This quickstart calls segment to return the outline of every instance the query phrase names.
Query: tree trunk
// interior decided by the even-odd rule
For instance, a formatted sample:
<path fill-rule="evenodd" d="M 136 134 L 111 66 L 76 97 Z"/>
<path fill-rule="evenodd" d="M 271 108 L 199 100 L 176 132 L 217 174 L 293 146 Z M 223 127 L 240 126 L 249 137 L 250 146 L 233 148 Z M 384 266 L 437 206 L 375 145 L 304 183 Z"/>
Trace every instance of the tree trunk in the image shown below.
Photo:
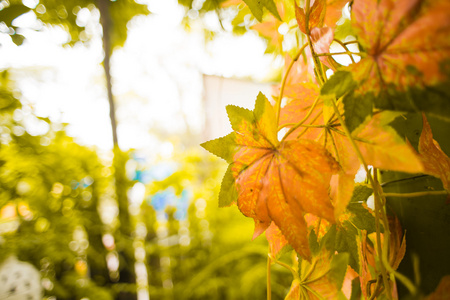
<path fill-rule="evenodd" d="M 120 226 L 118 232 L 116 232 L 116 238 L 120 260 L 119 277 L 119 283 L 135 283 L 134 266 L 135 262 L 131 236 L 132 230 L 128 206 L 127 190 L 130 184 L 126 177 L 125 166 L 127 158 L 120 149 L 118 144 L 117 127 L 115 112 L 115 103 L 112 91 L 112 86 L 110 68 L 110 62 L 112 51 L 111 35 L 112 29 L 112 22 L 109 10 L 110 4 L 110 0 L 98 0 L 98 6 L 100 13 L 100 19 L 102 27 L 102 35 L 104 54 L 104 59 L 103 64 L 105 73 L 107 93 L 110 109 L 110 116 L 112 131 L 114 150 L 114 160 L 113 164 L 114 168 L 115 190 L 119 211 L 119 218 Z M 136 299 L 136 295 L 128 292 L 120 292 L 117 299 Z"/>

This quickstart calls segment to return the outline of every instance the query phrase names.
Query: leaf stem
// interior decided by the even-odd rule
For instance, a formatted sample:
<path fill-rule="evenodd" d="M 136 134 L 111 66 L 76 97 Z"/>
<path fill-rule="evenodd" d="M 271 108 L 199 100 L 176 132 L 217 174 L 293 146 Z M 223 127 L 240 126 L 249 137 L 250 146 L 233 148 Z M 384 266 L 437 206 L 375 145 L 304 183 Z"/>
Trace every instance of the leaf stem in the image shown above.
<path fill-rule="evenodd" d="M 291 272 L 294 278 L 294 279 L 298 278 L 297 272 L 290 266 L 285 263 L 282 262 L 276 259 L 273 255 L 269 253 L 268 255 L 271 260 L 275 263 L 281 266 L 282 266 L 287 269 Z"/>
<path fill-rule="evenodd" d="M 341 45 L 344 49 L 345 50 L 347 51 L 345 52 L 350 52 L 346 44 L 337 39 L 334 39 L 334 41 Z M 349 55 L 350 59 L 351 59 L 352 63 L 356 63 L 355 62 L 352 55 Z"/>
<path fill-rule="evenodd" d="M 321 63 L 316 54 L 313 45 L 310 35 L 309 21 L 310 13 L 310 0 L 306 0 L 305 7 L 306 11 L 305 12 L 305 24 L 306 28 L 305 29 L 307 37 L 314 63 L 317 76 L 317 80 L 320 86 L 321 86 L 325 83 L 326 77 L 324 74 Z"/>
<path fill-rule="evenodd" d="M 309 125 L 312 125 L 321 115 L 322 111 L 320 111 L 311 121 Z M 308 127 L 306 127 L 297 137 L 297 139 L 301 137 L 308 129 Z"/>
<path fill-rule="evenodd" d="M 358 41 L 356 40 L 354 40 L 352 41 L 345 42 L 342 44 L 346 45 L 358 43 Z"/>
<path fill-rule="evenodd" d="M 389 223 L 387 217 L 386 213 L 383 207 L 381 205 L 380 209 L 381 214 L 385 231 L 384 234 L 385 235 L 383 248 L 382 259 L 382 263 L 388 271 L 396 276 L 399 280 L 409 291 L 412 295 L 416 295 L 417 291 L 416 287 L 414 285 L 407 277 L 393 269 L 389 262 L 387 254 L 389 245 L 390 237 Z M 385 195 L 383 195 L 381 187 L 379 184 L 377 176 L 377 169 L 374 169 L 374 176 L 373 176 L 375 184 L 377 184 L 377 188 L 379 189 L 379 195 L 381 195 L 384 205 L 386 202 Z M 377 200 L 375 196 L 375 205 L 377 204 Z"/>
<path fill-rule="evenodd" d="M 380 262 L 380 267 L 382 275 L 383 283 L 385 287 L 387 297 L 391 300 L 391 290 L 387 276 L 386 267 L 384 260 L 385 255 L 387 258 L 387 253 L 389 249 L 389 241 L 390 237 L 389 224 L 385 222 L 384 223 L 386 216 L 384 212 L 383 205 L 380 200 L 380 187 L 377 178 L 377 169 L 374 169 L 374 173 L 373 177 L 368 173 L 369 180 L 371 180 L 372 185 L 374 192 L 375 219 L 376 225 L 377 252 Z M 380 221 L 380 215 L 383 215 L 384 235 L 383 245 L 381 244 Z"/>
<path fill-rule="evenodd" d="M 339 111 L 335 100 L 331 101 L 335 113 L 344 131 L 356 153 L 359 160 L 363 165 L 368 177 L 374 192 L 375 202 L 375 214 L 376 224 L 377 246 L 377 251 L 379 258 L 382 258 L 381 240 L 379 224 L 380 224 L 379 216 L 377 211 L 378 207 L 377 203 L 379 200 L 379 196 L 380 192 L 370 172 L 367 164 L 361 152 L 356 143 L 349 130 L 345 124 L 343 119 Z M 381 262 L 381 272 L 383 280 L 384 285 L 387 292 L 386 294 L 389 300 L 392 300 L 388 280 L 388 275 L 384 266 Z"/>
<path fill-rule="evenodd" d="M 358 52 L 359 53 L 354 52 L 347 51 L 343 52 L 327 53 L 325 53 L 315 54 L 320 57 L 321 56 L 326 56 L 343 55 L 350 55 L 348 56 L 355 55 L 362 56 L 362 54 Z"/>
<path fill-rule="evenodd" d="M 303 125 L 305 124 L 298 125 L 298 123 L 289 123 L 282 125 L 279 129 L 279 130 L 286 127 L 293 126 L 301 127 L 312 128 L 326 128 L 329 126 L 325 125 Z"/>
<path fill-rule="evenodd" d="M 338 151 L 334 138 L 331 133 L 329 129 L 327 127 L 327 130 L 326 130 L 329 134 L 330 135 L 330 139 L 331 139 L 334 150 L 336 154 L 336 160 L 340 165 L 340 159 Z"/>
<path fill-rule="evenodd" d="M 284 136 L 281 141 L 282 142 L 293 132 L 298 128 L 303 125 L 304 122 L 310 117 L 316 106 L 320 97 L 316 97 L 316 98 L 313 104 L 308 112 L 304 118 L 287 132 Z"/>
<path fill-rule="evenodd" d="M 445 190 L 441 190 L 439 191 L 424 191 L 420 192 L 404 193 L 383 193 L 383 196 L 386 197 L 408 197 L 406 198 L 413 197 L 429 196 L 436 195 L 448 195 L 449 193 Z"/>
<path fill-rule="evenodd" d="M 277 122 L 276 123 L 278 127 L 279 122 L 281 106 L 281 104 L 286 83 L 287 78 L 293 65 L 297 60 L 308 44 L 306 42 L 300 49 L 297 53 L 296 55 L 290 63 L 286 71 L 282 80 L 280 91 L 280 96 L 279 94 L 278 100 L 276 104 L 277 105 L 276 110 L 276 118 Z"/>

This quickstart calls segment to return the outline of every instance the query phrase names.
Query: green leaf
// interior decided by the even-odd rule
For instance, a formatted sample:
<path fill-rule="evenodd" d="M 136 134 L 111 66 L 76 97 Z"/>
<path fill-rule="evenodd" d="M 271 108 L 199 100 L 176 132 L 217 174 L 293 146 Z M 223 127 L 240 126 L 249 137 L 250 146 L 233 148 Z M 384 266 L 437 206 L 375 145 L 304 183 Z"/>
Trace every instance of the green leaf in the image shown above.
<path fill-rule="evenodd" d="M 317 254 L 318 254 L 320 249 L 317 236 L 314 229 L 313 228 L 310 232 L 309 237 L 309 246 L 312 254 L 316 255 Z"/>
<path fill-rule="evenodd" d="M 255 18 L 260 22 L 262 21 L 263 11 L 263 7 L 266 7 L 277 19 L 281 20 L 281 17 L 280 17 L 275 4 L 273 0 L 243 0 L 248 6 L 250 9 Z"/>
<path fill-rule="evenodd" d="M 255 119 L 252 111 L 238 106 L 232 105 L 228 105 L 227 104 L 226 109 L 231 126 L 234 131 L 238 131 L 240 128 L 240 124 L 244 121 L 252 123 L 255 122 Z"/>
<path fill-rule="evenodd" d="M 353 93 L 352 93 L 345 96 L 343 100 L 344 107 L 344 111 L 345 123 L 350 132 L 352 132 L 362 124 L 368 117 L 372 117 L 373 105 L 374 98 L 369 95 L 355 97 Z"/>
<path fill-rule="evenodd" d="M 22 45 L 25 39 L 26 38 L 22 35 L 18 34 L 13 34 L 12 36 L 11 34 L 12 41 L 18 46 Z"/>
<path fill-rule="evenodd" d="M 268 140 L 274 146 L 278 144 L 277 133 L 277 126 L 275 112 L 272 106 L 268 100 L 265 95 L 260 92 L 257 97 L 255 104 L 254 113 L 254 117 L 257 123 L 257 126 L 262 135 L 264 135 Z"/>
<path fill-rule="evenodd" d="M 340 253 L 345 253 L 343 252 L 349 253 L 349 264 L 355 271 L 359 272 L 360 265 L 359 264 L 359 256 L 356 238 L 358 235 L 357 229 L 348 221 L 345 221 L 342 227 L 339 227 L 336 234 L 335 246 L 336 250 Z"/>
<path fill-rule="evenodd" d="M 281 21 L 281 18 L 277 10 L 277 8 L 275 2 L 272 0 L 260 0 L 263 4 L 268 10 L 271 14 L 275 16 L 277 19 Z"/>
<path fill-rule="evenodd" d="M 354 189 L 350 203 L 359 203 L 366 202 L 366 201 L 371 194 L 373 193 L 373 189 L 369 186 L 364 184 L 357 184 Z"/>
<path fill-rule="evenodd" d="M 425 112 L 445 121 L 450 122 L 450 80 L 448 80 L 432 87 L 426 87 L 422 88 L 412 87 L 405 91 L 398 91 L 395 86 L 389 85 L 378 97 L 374 98 L 374 106 L 379 109 L 407 112 Z"/>
<path fill-rule="evenodd" d="M 0 11 L 0 22 L 3 21 L 8 26 L 12 26 L 11 24 L 13 20 L 25 13 L 31 10 L 27 7 L 21 4 L 12 4 L 8 7 L 1 10 Z"/>
<path fill-rule="evenodd" d="M 233 156 L 236 152 L 235 133 L 233 132 L 226 136 L 212 140 L 206 142 L 201 144 L 202 147 L 211 153 L 225 160 L 230 164 L 233 160 Z"/>
<path fill-rule="evenodd" d="M 375 223 L 375 219 L 373 215 L 369 212 L 367 208 L 365 208 L 363 204 L 355 203 L 350 203 L 347 208 L 348 210 L 354 214 L 355 215 L 351 218 L 351 222 L 359 229 L 362 230 L 366 230 L 368 234 L 369 234 L 376 231 Z"/>
<path fill-rule="evenodd" d="M 349 257 L 348 253 L 341 253 L 334 256 L 331 262 L 330 272 L 329 275 L 332 280 L 336 285 L 338 289 L 342 288 L 343 281 L 347 270 L 347 266 L 349 261 Z"/>
<path fill-rule="evenodd" d="M 360 300 L 361 298 L 361 288 L 360 279 L 359 277 L 352 279 L 351 291 L 351 295 L 350 300 Z"/>
<path fill-rule="evenodd" d="M 226 172 L 222 180 L 221 187 L 219 194 L 219 207 L 224 207 L 229 206 L 236 202 L 238 197 L 238 196 L 235 184 L 235 178 L 233 177 L 231 169 L 232 169 L 232 165 L 231 163 L 228 167 Z"/>
<path fill-rule="evenodd" d="M 320 242 L 321 246 L 325 246 L 324 247 L 332 252 L 336 251 L 335 244 L 337 231 L 336 226 L 334 223 L 328 230 L 327 232 L 322 238 Z"/>
<path fill-rule="evenodd" d="M 333 95 L 338 98 L 353 90 L 357 85 L 353 78 L 351 73 L 346 71 L 336 71 L 321 88 L 321 95 L 323 96 L 327 95 L 331 96 Z"/>

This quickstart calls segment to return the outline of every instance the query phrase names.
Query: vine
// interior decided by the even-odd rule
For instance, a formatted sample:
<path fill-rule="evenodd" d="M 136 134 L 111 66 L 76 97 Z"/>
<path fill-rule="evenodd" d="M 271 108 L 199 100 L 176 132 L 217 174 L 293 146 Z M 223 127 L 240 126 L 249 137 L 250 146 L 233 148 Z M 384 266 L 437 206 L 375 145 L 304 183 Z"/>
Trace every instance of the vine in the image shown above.
<path fill-rule="evenodd" d="M 418 260 L 414 260 L 414 281 L 397 269 L 405 255 L 407 235 L 396 215 L 389 210 L 389 198 L 449 197 L 450 183 L 450 159 L 434 139 L 426 114 L 450 122 L 449 73 L 444 70 L 450 50 L 446 36 L 450 33 L 450 26 L 445 12 L 450 6 L 446 1 L 418 1 L 407 5 L 391 0 L 351 1 L 351 18 L 344 23 L 352 26 L 337 25 L 346 1 L 307 0 L 299 1 L 245 1 L 248 7 L 259 22 L 288 23 L 295 19 L 298 25 L 295 35 L 306 38 L 307 42 L 289 52 L 295 54 L 285 70 L 273 105 L 262 92 L 257 96 L 254 111 L 230 105 L 226 108 L 234 132 L 224 137 L 201 144 L 205 149 L 225 159 L 230 165 L 223 179 L 219 202 L 226 205 L 235 203 L 243 214 L 255 220 L 255 237 L 265 232 L 270 247 L 267 263 L 267 299 L 271 299 L 271 264 L 276 263 L 293 272 L 293 282 L 285 299 L 376 299 L 380 298 L 397 299 L 397 281 L 414 297 L 422 297 Z M 403 179 L 383 183 L 379 176 L 379 169 L 414 174 L 411 178 L 419 178 L 427 174 L 439 179 L 444 189 L 398 193 L 384 190 L 389 183 L 395 184 Z M 405 117 L 407 112 L 422 113 L 423 129 L 415 148 L 389 125 L 399 116 Z M 290 248 L 299 256 L 292 267 L 279 259 Z M 450 276 L 444 276 L 429 300 L 450 287 Z M 366 174 L 366 183 L 355 183 L 355 177 L 361 165 Z M 340 56 L 348 56 L 349 65 L 341 65 L 334 59 Z M 271 41 L 286 38 L 277 32 L 270 32 Z M 344 51 L 330 52 L 331 43 L 339 45 Z M 274 51 L 285 55 L 286 50 L 279 44 Z M 348 45 L 358 45 L 359 51 L 351 51 Z M 370 209 L 368 199 L 373 194 L 374 204 Z M 264 6 L 272 15 L 263 16 Z M 344 282 L 354 281 L 358 283 L 349 287 Z M 285 130 L 283 137 L 278 139 L 279 130 Z M 437 90 L 444 91 L 438 95 L 430 91 Z M 426 41 L 417 43 L 419 37 Z"/>

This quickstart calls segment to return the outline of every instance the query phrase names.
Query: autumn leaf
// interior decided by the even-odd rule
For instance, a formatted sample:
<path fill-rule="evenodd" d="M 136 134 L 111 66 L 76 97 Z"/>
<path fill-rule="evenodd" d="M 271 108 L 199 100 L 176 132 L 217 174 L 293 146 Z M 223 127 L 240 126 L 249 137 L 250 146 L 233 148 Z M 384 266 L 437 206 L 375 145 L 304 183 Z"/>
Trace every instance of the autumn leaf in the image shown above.
<path fill-rule="evenodd" d="M 284 126 L 293 127 L 294 124 L 305 118 L 316 100 L 319 96 L 319 91 L 317 85 L 310 83 L 301 83 L 294 86 L 286 87 L 285 94 L 290 99 L 286 105 L 281 109 L 280 116 L 280 126 Z M 318 125 L 322 122 L 323 124 L 322 118 L 319 118 L 321 113 L 321 109 L 323 105 L 322 101 L 318 101 L 312 114 L 305 120 L 305 124 Z M 303 136 L 302 138 L 311 139 L 315 139 L 317 136 L 317 132 L 309 131 L 308 134 Z M 304 128 L 300 127 L 289 136 L 289 139 L 295 139 Z"/>
<path fill-rule="evenodd" d="M 310 1 L 309 16 L 308 29 L 306 23 L 306 9 L 299 7 L 295 2 L 295 15 L 300 29 L 303 33 L 308 34 L 311 28 L 318 27 L 322 27 L 324 21 L 326 9 L 326 0 L 316 0 L 314 1 Z"/>
<path fill-rule="evenodd" d="M 330 29 L 334 29 L 338 20 L 342 17 L 342 10 L 348 1 L 349 0 L 318 0 L 314 1 L 310 1 L 311 4 L 309 20 L 309 25 L 310 29 L 317 27 L 321 27 L 325 25 Z M 298 25 L 301 31 L 306 34 L 307 33 L 306 26 L 306 12 L 304 8 L 299 8 L 295 2 L 295 13 Z"/>
<path fill-rule="evenodd" d="M 307 235 L 307 227 L 303 214 L 311 213 L 334 223 L 334 210 L 328 193 L 331 176 L 339 171 L 338 164 L 322 146 L 314 141 L 301 139 L 279 143 L 277 139 L 277 130 L 274 111 L 272 106 L 265 96 L 260 93 L 257 98 L 254 111 L 248 110 L 234 106 L 228 106 L 227 111 L 234 132 L 228 137 L 208 142 L 202 146 L 213 153 L 229 161 L 230 149 L 235 149 L 231 164 L 231 172 L 234 178 L 237 191 L 237 205 L 243 214 L 254 219 L 255 223 L 254 237 L 258 236 L 274 222 L 291 246 L 304 258 L 310 259 Z M 226 140 L 227 144 L 223 148 L 218 146 Z M 233 141 L 233 146 L 228 145 Z"/>
<path fill-rule="evenodd" d="M 375 283 L 376 279 L 381 280 L 378 276 L 380 273 L 379 266 L 380 264 L 379 257 L 376 252 L 377 244 L 376 233 L 368 234 L 366 232 L 362 232 L 362 239 L 358 240 L 359 244 L 361 259 L 360 263 L 361 267 L 360 278 L 362 294 L 368 299 L 372 294 L 381 292 L 381 290 L 375 290 L 376 285 Z M 397 269 L 405 254 L 406 248 L 406 242 L 405 235 L 401 227 L 399 220 L 395 217 L 390 217 L 389 220 L 390 240 L 389 255 L 389 265 L 395 270 Z M 389 282 L 394 286 L 391 290 L 393 298 L 397 299 L 397 291 L 395 282 Z M 384 234 L 381 234 L 381 243 L 384 244 Z"/>
<path fill-rule="evenodd" d="M 288 246 L 288 242 L 286 239 L 283 235 L 280 229 L 276 226 L 274 222 L 272 222 L 270 226 L 267 229 L 265 233 L 267 239 L 269 244 L 269 249 L 270 253 L 273 257 L 277 257 L 282 250 L 287 244 Z"/>
<path fill-rule="evenodd" d="M 262 36 L 267 38 L 269 42 L 269 47 L 273 47 L 276 49 L 282 49 L 282 43 L 284 39 L 284 35 L 281 34 L 278 29 L 283 23 L 281 20 L 270 14 L 263 22 L 252 25 L 251 29 L 255 30 Z M 280 15 L 280 18 L 284 18 L 285 12 L 284 2 L 277 2 L 277 9 Z"/>
<path fill-rule="evenodd" d="M 263 9 L 265 8 L 274 16 L 278 19 L 281 20 L 281 18 L 278 12 L 275 4 L 273 0 L 242 0 L 246 3 L 257 20 L 260 22 L 262 21 L 263 13 Z"/>
<path fill-rule="evenodd" d="M 432 1 L 424 0 L 355 0 L 352 6 L 352 25 L 358 37 L 358 41 L 364 51 L 362 58 L 358 63 L 350 65 L 347 69 L 353 73 L 353 77 L 359 84 L 355 97 L 362 95 L 372 94 L 375 99 L 375 106 L 379 108 L 403 111 L 422 111 L 429 112 L 443 119 L 450 120 L 449 83 L 450 31 L 450 19 L 448 15 L 450 8 L 450 2 L 445 0 Z"/>
<path fill-rule="evenodd" d="M 393 128 L 387 125 L 391 116 L 387 113 L 379 113 L 375 115 L 351 134 L 366 163 L 380 169 L 411 173 L 421 173 L 423 170 L 423 165 L 411 146 L 400 138 Z M 357 154 L 350 141 L 345 135 L 340 127 L 336 127 L 330 133 L 331 143 L 327 144 L 330 153 L 338 159 L 344 172 L 338 176 L 345 180 L 349 180 L 348 178 L 354 178 L 361 164 L 357 157 Z M 335 207 L 341 211 L 348 203 L 350 199 L 352 187 L 348 184 L 338 188 L 343 196 L 334 200 Z"/>
<path fill-rule="evenodd" d="M 444 188 L 450 193 L 450 159 L 441 149 L 437 141 L 433 139 L 433 137 L 430 126 L 424 113 L 423 115 L 423 127 L 421 135 L 419 140 L 419 144 L 418 148 L 420 158 L 424 165 L 424 173 L 434 176 L 441 179 Z"/>
<path fill-rule="evenodd" d="M 336 27 L 336 24 L 342 16 L 342 11 L 344 7 L 349 1 L 347 0 L 327 0 L 326 11 L 325 19 L 324 20 L 324 24 L 329 27 L 332 28 Z"/>
<path fill-rule="evenodd" d="M 339 172 L 333 176 L 331 183 L 331 191 L 336 217 L 344 212 L 353 192 L 353 180 L 361 165 L 356 152 L 351 142 L 345 134 L 341 126 L 337 121 L 332 113 L 326 113 L 326 117 L 320 117 L 321 109 L 325 116 L 326 108 L 330 105 L 321 105 L 314 110 L 311 117 L 304 124 L 308 126 L 313 125 L 313 127 L 300 127 L 289 135 L 285 140 L 295 140 L 300 132 L 306 131 L 302 137 L 308 137 L 326 145 L 328 150 L 340 164 L 341 168 Z M 412 173 L 420 173 L 424 170 L 422 163 L 412 147 L 399 137 L 395 130 L 387 125 L 398 115 L 388 112 L 380 112 L 372 117 L 368 116 L 361 125 L 353 130 L 352 136 L 366 163 L 380 169 Z M 292 127 L 303 119 L 312 104 L 312 98 L 316 95 L 313 89 L 302 98 L 292 101 L 281 110 L 281 125 Z M 326 103 L 331 95 L 336 96 L 342 95 L 346 92 L 336 85 L 325 85 L 321 88 L 321 93 Z M 347 78 L 346 72 L 337 72 L 336 78 Z M 353 86 L 354 80 L 344 80 L 343 85 L 348 86 Z M 316 128 L 322 124 L 323 128 Z M 342 103 L 340 107 L 342 112 Z"/>
<path fill-rule="evenodd" d="M 302 262 L 300 276 L 294 279 L 289 292 L 285 299 L 286 300 L 309 299 L 313 300 L 320 299 L 338 299 L 342 294 L 341 290 L 343 282 L 347 272 L 348 254 L 343 254 L 331 255 L 328 251 L 322 250 L 310 263 L 304 260 Z"/>

